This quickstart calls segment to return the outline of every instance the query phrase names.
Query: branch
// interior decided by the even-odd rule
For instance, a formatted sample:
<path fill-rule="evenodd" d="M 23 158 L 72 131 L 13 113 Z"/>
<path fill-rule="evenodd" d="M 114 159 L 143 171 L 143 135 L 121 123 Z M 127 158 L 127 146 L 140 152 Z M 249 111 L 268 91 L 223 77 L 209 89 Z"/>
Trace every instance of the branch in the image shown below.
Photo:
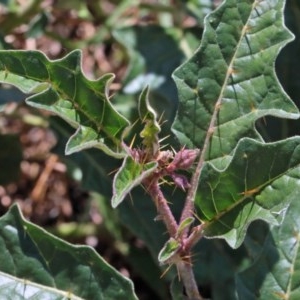
<path fill-rule="evenodd" d="M 190 186 L 185 202 L 185 205 L 181 214 L 180 223 L 189 217 L 193 216 L 194 212 L 194 203 L 197 190 L 202 169 L 204 165 L 206 153 L 210 143 L 210 140 L 214 132 L 216 122 L 218 113 L 220 109 L 222 99 L 220 96 L 216 103 L 214 111 L 212 115 L 205 139 L 198 163 L 195 171 L 191 179 Z M 189 226 L 183 231 L 183 237 L 186 238 L 189 231 Z"/>
<path fill-rule="evenodd" d="M 195 280 L 194 274 L 192 269 L 192 265 L 190 261 L 189 262 L 185 261 L 180 261 L 176 263 L 177 269 L 180 275 L 180 278 L 182 278 L 183 284 L 188 297 L 188 299 L 195 300 L 203 300 L 203 299 L 199 293 L 197 284 Z"/>
<path fill-rule="evenodd" d="M 144 182 L 147 191 L 151 197 L 154 201 L 156 205 L 159 217 L 160 218 L 162 219 L 165 224 L 167 229 L 170 236 L 171 237 L 175 237 L 176 233 L 177 233 L 178 225 L 168 204 L 168 203 L 163 194 L 158 183 L 158 180 L 154 178 L 149 179 L 151 180 L 146 180 L 146 182 Z"/>

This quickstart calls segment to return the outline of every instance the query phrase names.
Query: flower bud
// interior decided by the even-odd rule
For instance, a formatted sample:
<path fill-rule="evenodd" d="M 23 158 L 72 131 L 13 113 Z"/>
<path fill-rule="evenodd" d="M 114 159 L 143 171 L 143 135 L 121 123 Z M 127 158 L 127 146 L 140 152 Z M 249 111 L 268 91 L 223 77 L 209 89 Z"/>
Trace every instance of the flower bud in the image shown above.
<path fill-rule="evenodd" d="M 199 149 L 181 149 L 181 150 L 177 152 L 172 162 L 168 167 L 168 171 L 171 172 L 172 172 L 178 169 L 183 169 L 185 170 L 190 168 L 193 164 L 195 160 L 199 153 Z"/>
<path fill-rule="evenodd" d="M 190 185 L 186 176 L 179 174 L 174 173 L 172 174 L 171 175 L 171 176 L 176 186 L 177 186 L 183 190 L 184 192 L 188 187 L 189 189 Z"/>

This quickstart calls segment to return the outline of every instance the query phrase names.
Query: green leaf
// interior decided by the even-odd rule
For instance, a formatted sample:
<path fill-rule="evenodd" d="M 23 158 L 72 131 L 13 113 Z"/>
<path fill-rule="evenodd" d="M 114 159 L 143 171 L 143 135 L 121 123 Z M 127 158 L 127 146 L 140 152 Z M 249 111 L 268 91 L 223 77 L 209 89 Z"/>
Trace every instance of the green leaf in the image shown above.
<path fill-rule="evenodd" d="M 5 276 L 11 279 L 11 284 L 15 284 L 18 288 L 15 293 L 10 295 L 15 299 L 19 294 L 19 284 L 24 284 L 24 292 L 27 292 L 27 288 L 33 291 L 34 287 L 38 288 L 40 293 L 50 298 L 53 293 L 68 295 L 73 295 L 85 299 L 137 299 L 133 291 L 133 286 L 130 280 L 124 277 L 109 265 L 95 252 L 93 248 L 86 246 L 74 246 L 59 239 L 49 234 L 37 226 L 25 220 L 22 216 L 17 206 L 15 204 L 7 214 L 0 219 L 0 245 L 1 251 L 0 256 L 1 264 L 0 268 L 1 276 Z M 5 292 L 0 286 L 0 299 Z M 63 299 L 63 297 L 58 297 L 50 299 Z M 11 276 L 19 278 L 12 278 Z"/>
<path fill-rule="evenodd" d="M 133 269 L 135 274 L 138 274 L 152 290 L 157 296 L 151 297 L 150 294 L 148 298 L 162 299 L 169 299 L 169 290 L 168 286 L 162 278 L 162 273 L 161 269 L 157 265 L 157 256 L 152 258 L 147 248 L 135 247 L 137 246 L 132 244 L 134 243 L 130 243 L 130 248 L 128 258 L 127 256 L 128 261 Z"/>
<path fill-rule="evenodd" d="M 177 253 L 181 246 L 179 242 L 173 238 L 170 238 L 165 244 L 161 250 L 158 256 L 158 261 L 162 264 L 168 263 L 174 256 Z"/>
<path fill-rule="evenodd" d="M 20 142 L 18 136 L 9 134 L 3 135 L 0 134 L 0 185 L 4 185 L 17 180 L 20 174 L 20 165 L 22 158 L 22 151 Z"/>
<path fill-rule="evenodd" d="M 294 300 L 299 299 L 300 292 L 299 281 L 299 261 L 300 257 L 299 246 L 300 238 L 299 240 L 300 226 L 299 218 L 300 204 L 299 200 L 300 194 L 300 188 L 299 179 L 300 169 L 298 168 L 288 174 L 288 189 L 285 188 L 287 182 L 281 179 L 277 184 L 276 189 L 282 198 L 289 198 L 290 204 L 284 216 L 283 223 L 279 226 L 273 226 L 265 235 L 261 235 L 262 232 L 250 230 L 249 235 L 245 242 L 248 252 L 253 254 L 253 263 L 241 273 L 237 274 L 236 278 L 237 290 L 239 299 L 259 299 L 263 300 L 265 299 L 276 300 L 285 299 Z"/>
<path fill-rule="evenodd" d="M 114 213 L 117 213 L 120 220 L 127 228 L 146 243 L 150 250 L 153 258 L 157 261 L 157 256 L 167 237 L 163 234 L 165 228 L 162 222 L 152 222 L 157 215 L 157 211 L 151 200 L 142 188 L 137 188 L 132 190 L 129 201 L 124 201 L 118 208 L 113 210 Z M 110 199 L 112 198 L 111 192 L 112 180 L 108 174 L 120 166 L 120 161 L 106 155 L 102 152 L 97 151 L 97 149 L 90 149 L 88 150 L 72 154 L 66 158 L 68 165 L 73 165 L 73 177 L 78 176 L 81 182 L 83 188 L 91 191 L 95 191 L 108 198 L 104 202 L 108 206 L 107 209 L 111 209 Z M 56 153 L 63 155 L 63 150 L 65 142 L 69 135 L 72 129 L 60 119 L 56 117 L 49 120 L 58 138 L 58 143 L 55 149 Z M 176 198 L 174 198 L 173 191 L 173 186 L 168 189 L 167 199 L 171 199 L 174 203 L 174 210 L 179 214 L 181 206 L 184 200 L 182 192 L 177 190 Z"/>
<path fill-rule="evenodd" d="M 224 300 L 224 299 L 237 300 L 236 295 L 235 274 L 241 269 L 241 265 L 245 265 L 249 259 L 248 254 L 244 249 L 243 245 L 237 249 L 232 249 L 224 240 L 218 239 L 202 239 L 195 247 L 194 252 L 197 257 L 193 262 L 193 268 L 199 289 L 203 291 L 202 295 L 205 299 Z M 263 225 L 267 225 L 265 222 Z"/>
<path fill-rule="evenodd" d="M 182 232 L 194 222 L 195 218 L 191 217 L 189 217 L 185 219 L 179 224 L 176 236 L 179 237 L 181 236 Z"/>
<path fill-rule="evenodd" d="M 34 283 L 25 279 L 20 279 L 0 272 L 0 295 L 2 299 L 13 299 L 17 300 L 18 299 L 22 300 L 27 299 L 45 299 L 66 300 L 85 300 L 79 297 L 78 297 L 67 291 L 63 291 Z"/>
<path fill-rule="evenodd" d="M 116 174 L 114 178 L 113 185 L 113 196 L 111 202 L 114 208 L 118 206 L 130 192 L 133 188 L 142 183 L 142 181 L 150 175 L 157 167 L 157 162 L 151 162 L 143 164 L 136 162 L 131 156 L 127 156 L 124 160 L 122 165 Z"/>
<path fill-rule="evenodd" d="M 289 171 L 299 165 L 300 161 L 300 137 L 295 137 L 286 140 L 267 144 L 246 138 L 242 139 L 238 145 L 231 162 L 227 168 L 221 171 L 216 169 L 212 164 L 208 163 L 204 166 L 200 180 L 197 197 L 195 203 L 199 217 L 205 224 L 204 234 L 208 237 L 223 237 L 233 247 L 238 247 L 243 240 L 248 226 L 253 220 L 262 219 L 271 223 L 277 223 L 278 219 L 288 204 L 283 198 L 277 196 L 277 189 L 271 193 L 273 182 L 281 177 L 286 178 L 285 185 L 281 186 L 284 194 L 289 192 L 288 180 L 285 176 Z"/>
<path fill-rule="evenodd" d="M 81 65 L 81 51 L 77 50 L 72 52 L 62 59 L 52 61 L 47 59 L 45 55 L 38 51 L 0 51 L 0 82 L 8 83 L 17 87 L 26 94 L 34 94 L 27 98 L 27 103 L 35 107 L 44 109 L 54 113 L 61 117 L 78 130 L 69 140 L 66 147 L 66 153 L 68 154 L 88 148 L 94 147 L 99 148 L 109 155 L 116 157 L 123 157 L 121 146 L 120 147 L 123 131 L 128 125 L 128 121 L 115 110 L 111 104 L 108 97 L 108 87 L 114 76 L 113 74 L 107 74 L 94 81 L 87 79 L 82 72 Z"/>
<path fill-rule="evenodd" d="M 146 149 L 146 150 L 150 152 L 152 157 L 156 155 L 159 150 L 159 141 L 158 134 L 161 130 L 159 125 L 157 121 L 157 115 L 155 111 L 151 106 L 149 102 L 149 88 L 143 89 L 143 91 L 139 99 L 139 114 L 141 122 L 144 124 L 144 128 L 140 133 L 140 135 L 143 139 L 143 143 Z"/>
<path fill-rule="evenodd" d="M 214 11 L 205 18 L 205 28 L 200 47 L 191 59 L 177 69 L 173 75 L 178 89 L 180 102 L 176 119 L 173 126 L 173 130 L 182 144 L 190 148 L 197 148 L 202 149 L 208 129 L 213 130 L 213 134 L 209 141 L 208 150 L 205 154 L 207 160 L 223 157 L 231 152 L 241 138 L 248 137 L 260 140 L 261 138 L 254 127 L 255 121 L 260 118 L 269 115 L 278 117 L 295 119 L 299 117 L 298 110 L 281 87 L 276 76 L 274 68 L 275 59 L 283 46 L 294 37 L 283 24 L 283 7 L 285 1 L 227 0 Z"/>

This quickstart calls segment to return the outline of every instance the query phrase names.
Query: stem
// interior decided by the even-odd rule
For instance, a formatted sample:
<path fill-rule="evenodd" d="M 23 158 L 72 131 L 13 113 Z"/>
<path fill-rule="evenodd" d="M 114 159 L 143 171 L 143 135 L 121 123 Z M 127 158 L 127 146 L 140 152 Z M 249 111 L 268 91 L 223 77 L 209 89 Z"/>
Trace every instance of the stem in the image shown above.
<path fill-rule="evenodd" d="M 228 66 L 227 72 L 225 77 L 224 82 L 220 91 L 219 96 L 215 104 L 214 110 L 212 114 L 210 122 L 204 142 L 202 151 L 197 165 L 196 170 L 191 179 L 190 188 L 187 195 L 184 209 L 183 210 L 180 221 L 181 222 L 187 218 L 192 216 L 194 211 L 194 202 L 197 189 L 201 173 L 205 160 L 206 153 L 210 143 L 210 140 L 214 132 L 217 119 L 218 113 L 221 107 L 222 98 L 226 87 L 226 84 L 233 72 L 233 64 L 236 54 L 234 54 Z M 247 26 L 244 26 L 242 30 L 242 37 L 246 35 Z M 187 237 L 188 231 L 189 233 L 189 228 L 186 228 L 183 233 L 183 237 Z M 214 5 L 219 5 L 219 0 L 214 1 Z M 240 38 L 239 45 L 241 41 Z"/>
<path fill-rule="evenodd" d="M 185 202 L 185 205 L 182 212 L 181 216 L 180 223 L 187 218 L 193 216 L 194 210 L 194 202 L 198 186 L 201 173 L 204 165 L 206 153 L 210 143 L 210 140 L 214 132 L 215 128 L 215 124 L 217 120 L 218 113 L 220 109 L 221 105 L 222 97 L 220 96 L 217 101 L 213 112 L 207 132 L 204 142 L 203 146 L 197 166 L 195 171 L 191 179 L 190 186 Z M 190 228 L 186 228 L 183 233 L 183 237 L 186 238 Z M 226 77 L 230 76 L 229 71 Z"/>
<path fill-rule="evenodd" d="M 198 290 L 198 288 L 193 271 L 192 267 L 191 256 L 191 249 L 194 244 L 202 237 L 202 225 L 200 225 L 195 227 L 189 238 L 187 239 L 183 249 L 180 254 L 180 257 L 184 257 L 184 259 L 181 259 L 176 262 L 177 269 L 179 273 L 179 278 L 182 278 L 183 284 L 189 300 L 203 300 Z M 151 177 L 147 179 L 143 183 L 147 191 L 155 203 L 158 211 L 159 216 L 163 221 L 168 231 L 170 237 L 175 238 L 178 232 L 178 225 L 169 206 L 169 205 L 160 188 L 157 177 Z"/>
<path fill-rule="evenodd" d="M 178 225 L 169 206 L 167 201 L 164 196 L 156 179 L 152 179 L 147 186 L 146 182 L 146 187 L 148 192 L 151 197 L 155 202 L 158 212 L 160 218 L 162 218 L 162 219 L 165 224 L 167 229 L 170 236 L 171 237 L 175 237 L 176 233 L 177 233 Z"/>
<path fill-rule="evenodd" d="M 213 133 L 214 126 L 217 116 L 218 109 L 215 109 L 213 114 L 211 120 L 204 143 L 196 169 L 191 179 L 190 186 L 185 202 L 185 205 L 182 212 L 181 216 L 180 223 L 187 218 L 193 216 L 194 210 L 194 202 L 198 186 L 201 173 L 205 160 L 206 151 L 207 151 L 209 144 L 210 139 Z M 183 233 L 183 237 L 187 237 L 188 232 L 190 228 L 186 228 Z"/>
<path fill-rule="evenodd" d="M 200 224 L 192 229 L 192 231 L 188 237 L 185 241 L 185 249 L 186 251 L 190 251 L 195 244 L 203 237 L 203 230 L 204 224 Z"/>
<path fill-rule="evenodd" d="M 189 262 L 183 261 L 178 261 L 180 262 L 176 263 L 177 269 L 181 279 L 182 277 L 183 284 L 185 288 L 188 298 L 188 299 L 193 300 L 203 300 L 203 299 L 199 293 L 192 268 L 192 265 L 190 261 Z"/>

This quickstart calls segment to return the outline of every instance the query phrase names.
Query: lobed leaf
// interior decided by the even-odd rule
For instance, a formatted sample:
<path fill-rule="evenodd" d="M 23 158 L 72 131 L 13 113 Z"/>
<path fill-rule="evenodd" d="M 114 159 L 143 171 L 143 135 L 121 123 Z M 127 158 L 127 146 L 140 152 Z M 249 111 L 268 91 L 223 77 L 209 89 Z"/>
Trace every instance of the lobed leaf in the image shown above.
<path fill-rule="evenodd" d="M 272 190 L 272 183 L 285 175 L 300 164 L 300 137 L 295 137 L 286 140 L 267 144 L 246 138 L 242 139 L 236 149 L 232 160 L 227 168 L 221 171 L 217 169 L 209 163 L 204 166 L 199 185 L 195 203 L 199 217 L 206 224 L 204 232 L 207 237 L 223 237 L 233 247 L 238 247 L 244 239 L 247 228 L 251 222 L 257 219 L 262 219 L 271 223 L 277 223 L 279 217 L 289 203 L 282 198 L 277 196 L 278 190 Z M 283 193 L 288 193 L 288 181 L 283 180 L 281 188 Z M 268 192 L 270 189 L 274 193 Z"/>
<path fill-rule="evenodd" d="M 206 160 L 210 160 L 223 157 L 231 152 L 241 138 L 246 137 L 262 140 L 254 126 L 256 120 L 264 116 L 270 115 L 278 117 L 295 119 L 299 117 L 299 111 L 284 91 L 279 83 L 274 70 L 275 59 L 282 47 L 293 38 L 292 34 L 287 30 L 283 23 L 283 12 L 284 0 L 273 1 L 265 0 L 227 0 L 205 18 L 205 28 L 200 47 L 191 59 L 178 68 L 173 74 L 178 89 L 180 102 L 176 119 L 173 125 L 173 130 L 182 144 L 190 148 L 202 149 L 209 127 L 213 132 L 206 155 Z"/>
<path fill-rule="evenodd" d="M 120 146 L 122 137 L 123 131 L 128 125 L 128 121 L 115 110 L 109 100 L 108 95 L 108 87 L 114 76 L 113 74 L 107 74 L 94 81 L 87 79 L 82 72 L 81 65 L 81 51 L 75 50 L 62 59 L 52 61 L 47 59 L 45 55 L 38 51 L 0 51 L 0 82 L 11 84 L 17 87 L 23 92 L 27 94 L 33 94 L 26 100 L 29 105 L 47 110 L 56 114 L 62 118 L 78 130 L 69 140 L 66 147 L 66 153 L 69 154 L 88 148 L 94 147 L 99 148 L 108 154 L 115 157 L 123 157 L 124 155 Z"/>
<path fill-rule="evenodd" d="M 20 285 L 24 287 L 23 293 L 36 293 L 54 299 L 137 299 L 133 291 L 133 286 L 131 281 L 124 277 L 109 265 L 97 254 L 93 248 L 86 246 L 74 246 L 57 238 L 35 225 L 24 220 L 17 206 L 12 206 L 7 214 L 0 218 L 0 247 L 2 250 L 0 254 L 0 259 L 1 263 L 0 268 L 2 280 L 6 280 L 8 286 L 15 286 L 16 290 L 11 292 L 10 296 L 18 297 L 20 293 Z M 63 297 L 53 297 L 52 293 L 57 294 L 66 295 Z M 0 283 L 0 293 L 4 296 L 3 288 Z"/>
<path fill-rule="evenodd" d="M 299 234 L 300 230 L 299 215 L 300 204 L 299 201 L 300 192 L 299 180 L 300 178 L 299 167 L 288 174 L 286 179 L 278 180 L 276 189 L 279 193 L 278 197 L 289 198 L 290 205 L 287 209 L 282 222 L 280 226 L 274 226 L 264 235 L 257 231 L 251 230 L 249 235 L 245 242 L 248 252 L 252 253 L 253 259 L 252 264 L 242 272 L 236 275 L 236 283 L 239 299 L 269 299 L 273 300 L 288 299 L 299 299 L 300 292 L 299 277 L 299 260 L 300 256 L 299 247 Z M 288 190 L 283 189 L 288 180 Z"/>

